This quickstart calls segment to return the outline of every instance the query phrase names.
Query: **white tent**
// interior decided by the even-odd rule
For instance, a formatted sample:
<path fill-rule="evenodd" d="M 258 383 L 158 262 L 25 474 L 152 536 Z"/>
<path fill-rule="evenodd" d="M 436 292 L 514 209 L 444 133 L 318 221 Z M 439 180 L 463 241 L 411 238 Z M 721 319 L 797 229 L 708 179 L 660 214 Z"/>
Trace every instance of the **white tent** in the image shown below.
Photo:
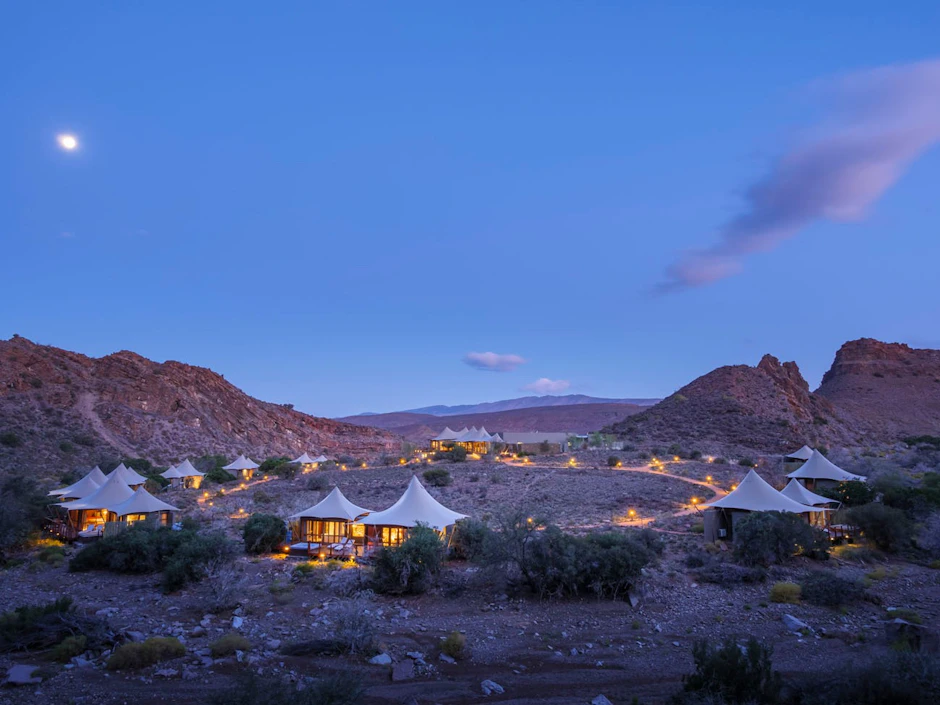
<path fill-rule="evenodd" d="M 313 459 L 313 462 L 318 464 L 321 463 L 325 463 L 330 461 L 330 459 L 326 457 L 327 456 L 321 454 L 317 457 Z"/>
<path fill-rule="evenodd" d="M 68 510 L 91 509 L 108 509 L 123 502 L 128 499 L 134 494 L 134 490 L 123 480 L 119 474 L 112 472 L 105 483 L 94 492 L 82 499 L 58 504 Z"/>
<path fill-rule="evenodd" d="M 101 485 L 93 478 L 91 472 L 80 480 L 65 488 L 53 490 L 48 494 L 58 496 L 65 499 L 81 499 L 95 492 Z"/>
<path fill-rule="evenodd" d="M 764 480 L 752 469 L 748 473 L 735 490 L 724 497 L 704 506 L 714 508 L 747 511 L 779 511 L 797 513 L 801 514 L 820 510 L 802 504 L 784 495 L 775 489 Z"/>
<path fill-rule="evenodd" d="M 176 468 L 177 472 L 179 473 L 181 478 L 192 477 L 202 477 L 205 475 L 194 467 L 187 457 Z"/>
<path fill-rule="evenodd" d="M 787 475 L 787 478 L 805 480 L 825 480 L 837 482 L 843 482 L 853 480 L 866 481 L 865 477 L 853 474 L 839 468 L 818 451 L 813 451 L 812 455 L 801 467 Z"/>
<path fill-rule="evenodd" d="M 448 427 L 445 427 L 443 431 L 431 440 L 438 441 L 453 441 L 457 439 L 460 434 L 458 432 L 454 431 Z"/>
<path fill-rule="evenodd" d="M 123 462 L 112 471 L 105 477 L 110 478 L 116 475 L 122 479 L 127 485 L 132 486 L 141 485 L 146 482 L 146 478 L 126 466 L 125 466 Z"/>
<path fill-rule="evenodd" d="M 221 469 L 228 470 L 242 471 L 245 470 L 253 470 L 259 468 L 258 464 L 248 458 L 244 455 L 240 455 L 237 459 Z"/>
<path fill-rule="evenodd" d="M 317 460 L 312 458 L 305 452 L 300 456 L 291 461 L 293 463 L 303 465 L 307 465 L 314 464 L 318 462 Z"/>
<path fill-rule="evenodd" d="M 169 511 L 179 511 L 178 508 L 168 504 L 150 494 L 144 487 L 139 487 L 127 500 L 107 508 L 119 517 L 136 514 L 148 514 L 156 512 Z"/>
<path fill-rule="evenodd" d="M 309 518 L 314 519 L 343 519 L 347 521 L 352 521 L 357 518 L 370 513 L 372 511 L 353 504 L 345 497 L 337 486 L 320 502 L 298 513 L 291 515 L 289 519 Z"/>
<path fill-rule="evenodd" d="M 393 526 L 411 528 L 423 524 L 440 531 L 466 517 L 445 507 L 430 495 L 417 478 L 413 476 L 407 489 L 397 502 L 386 510 L 370 514 L 354 523 L 372 526 Z"/>
<path fill-rule="evenodd" d="M 817 494 L 807 489 L 795 479 L 791 479 L 785 488 L 780 492 L 785 496 L 807 506 L 815 506 L 824 505 L 837 502 L 838 501 Z"/>
<path fill-rule="evenodd" d="M 811 457 L 814 451 L 806 445 L 797 450 L 784 456 L 788 460 L 792 459 L 806 461 Z"/>
<path fill-rule="evenodd" d="M 169 480 L 176 480 L 181 479 L 185 476 L 177 469 L 179 468 L 172 466 L 162 473 L 161 472 L 161 476 Z"/>

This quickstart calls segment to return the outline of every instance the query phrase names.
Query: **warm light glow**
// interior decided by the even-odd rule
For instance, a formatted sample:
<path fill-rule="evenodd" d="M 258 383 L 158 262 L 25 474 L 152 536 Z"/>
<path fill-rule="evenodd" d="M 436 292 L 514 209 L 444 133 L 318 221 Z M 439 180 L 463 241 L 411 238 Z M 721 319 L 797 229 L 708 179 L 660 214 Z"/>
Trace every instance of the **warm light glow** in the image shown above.
<path fill-rule="evenodd" d="M 713 481 L 712 480 L 712 476 L 708 475 L 706 477 L 706 481 L 709 482 Z"/>
<path fill-rule="evenodd" d="M 528 517 L 527 519 L 527 523 L 532 524 L 534 520 L 533 519 L 532 517 Z"/>
<path fill-rule="evenodd" d="M 679 456 L 673 456 L 673 461 L 675 462 L 679 462 L 680 458 Z"/>
<path fill-rule="evenodd" d="M 341 469 L 342 471 L 346 471 L 347 470 L 347 466 L 345 465 L 341 465 Z"/>
<path fill-rule="evenodd" d="M 319 555 L 320 560 L 324 560 L 325 558 L 325 553 L 321 552 Z"/>
<path fill-rule="evenodd" d="M 715 460 L 714 459 L 712 456 L 708 456 L 707 458 L 707 462 L 710 463 L 711 463 Z"/>
<path fill-rule="evenodd" d="M 732 484 L 731 486 L 731 490 L 733 491 L 737 489 L 738 485 L 736 484 Z"/>
<path fill-rule="evenodd" d="M 628 511 L 628 515 L 632 518 L 636 516 L 636 512 L 633 508 Z"/>
<path fill-rule="evenodd" d="M 78 140 L 74 135 L 68 134 L 61 134 L 57 136 L 57 140 L 60 147 L 67 151 L 74 151 L 78 146 Z"/>
<path fill-rule="evenodd" d="M 361 465 L 361 468 L 365 469 L 369 467 L 368 466 L 367 463 L 363 462 Z"/>
<path fill-rule="evenodd" d="M 691 499 L 691 504 L 695 505 L 696 504 L 698 503 L 699 499 L 694 497 L 692 498 Z"/>
<path fill-rule="evenodd" d="M 399 464 L 401 465 L 405 465 L 407 461 L 406 460 L 405 458 L 400 458 L 399 460 Z"/>
<path fill-rule="evenodd" d="M 290 549 L 291 548 L 287 545 L 286 544 L 283 548 L 283 552 L 285 553 L 289 553 Z"/>
<path fill-rule="evenodd" d="M 618 460 L 615 467 L 619 468 L 623 466 L 623 462 Z"/>

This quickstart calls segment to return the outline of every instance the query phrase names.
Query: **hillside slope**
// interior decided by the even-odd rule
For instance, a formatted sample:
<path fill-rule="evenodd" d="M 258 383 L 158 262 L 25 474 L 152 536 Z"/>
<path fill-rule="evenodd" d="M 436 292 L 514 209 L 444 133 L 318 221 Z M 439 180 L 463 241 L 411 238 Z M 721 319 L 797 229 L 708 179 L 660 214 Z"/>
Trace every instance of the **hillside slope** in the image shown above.
<path fill-rule="evenodd" d="M 385 431 L 309 416 L 286 406 L 253 399 L 213 371 L 172 361 L 158 363 L 124 350 L 98 359 L 16 338 L 0 342 L 0 435 L 0 470 L 17 467 L 55 472 L 120 456 L 144 457 L 163 465 L 187 456 L 217 453 L 233 456 L 243 452 L 257 457 L 305 452 L 366 453 L 398 448 L 399 440 Z"/>
<path fill-rule="evenodd" d="M 582 406 L 592 404 L 608 405 L 613 404 L 625 404 L 633 406 L 651 406 L 659 401 L 659 399 L 618 399 L 593 397 L 581 394 L 530 396 L 491 402 L 463 405 L 438 405 L 406 410 L 402 413 L 426 414 L 436 416 L 450 416 L 499 412 L 547 407 L 572 406 Z"/>

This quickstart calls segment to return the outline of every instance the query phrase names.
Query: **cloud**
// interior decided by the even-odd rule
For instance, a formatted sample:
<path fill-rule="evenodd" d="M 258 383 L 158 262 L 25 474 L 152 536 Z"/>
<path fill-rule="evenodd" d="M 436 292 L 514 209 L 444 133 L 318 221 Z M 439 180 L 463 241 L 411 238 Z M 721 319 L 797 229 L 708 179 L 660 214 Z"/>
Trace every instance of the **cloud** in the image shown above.
<path fill-rule="evenodd" d="M 506 372 L 514 370 L 518 366 L 526 363 L 528 361 L 520 356 L 512 354 L 499 354 L 492 352 L 468 352 L 463 359 L 464 363 L 474 368 L 486 371 Z"/>
<path fill-rule="evenodd" d="M 530 391 L 539 394 L 556 394 L 566 391 L 572 384 L 567 380 L 552 380 L 544 377 L 522 387 L 521 391 Z"/>
<path fill-rule="evenodd" d="M 940 140 L 940 59 L 916 63 L 884 67 L 848 75 L 839 79 L 821 82 L 816 88 L 826 96 L 825 117 L 813 133 L 780 157 L 765 175 L 746 190 L 744 210 L 721 228 L 716 245 L 686 252 L 666 270 L 665 279 L 656 289 L 663 292 L 706 285 L 741 272 L 746 255 L 771 250 L 815 221 L 826 220 L 844 222 L 862 220 L 870 207 L 899 179 L 914 160 Z"/>

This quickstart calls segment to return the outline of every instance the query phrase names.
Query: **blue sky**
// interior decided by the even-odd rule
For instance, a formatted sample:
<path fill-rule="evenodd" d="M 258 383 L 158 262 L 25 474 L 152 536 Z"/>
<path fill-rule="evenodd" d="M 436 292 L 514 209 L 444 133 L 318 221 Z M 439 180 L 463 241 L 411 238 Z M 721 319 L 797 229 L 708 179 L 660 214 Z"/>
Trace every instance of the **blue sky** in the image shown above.
<path fill-rule="evenodd" d="M 632 3 L 280 3 L 275 7 L 230 3 L 90 4 L 26 3 L 6 8 L 0 27 L 0 241 L 0 337 L 20 336 L 97 356 L 121 349 L 211 367 L 253 395 L 324 416 L 513 397 L 539 378 L 569 382 L 567 391 L 604 396 L 662 396 L 717 365 L 757 362 L 765 351 L 797 362 L 814 387 L 843 341 L 863 336 L 940 347 L 939 238 L 940 150 L 924 147 L 876 202 L 854 222 L 813 221 L 766 252 L 745 256 L 740 274 L 663 294 L 653 293 L 682 252 L 710 247 L 742 207 L 748 188 L 820 118 L 816 82 L 881 67 L 937 59 L 940 7 L 930 4 L 784 2 L 775 10 L 748 3 L 669 3 L 655 9 Z M 462 362 L 473 351 L 518 355 L 527 361 L 505 372 L 483 371 Z M 63 131 L 77 135 L 80 149 L 65 153 L 55 142 Z"/>

